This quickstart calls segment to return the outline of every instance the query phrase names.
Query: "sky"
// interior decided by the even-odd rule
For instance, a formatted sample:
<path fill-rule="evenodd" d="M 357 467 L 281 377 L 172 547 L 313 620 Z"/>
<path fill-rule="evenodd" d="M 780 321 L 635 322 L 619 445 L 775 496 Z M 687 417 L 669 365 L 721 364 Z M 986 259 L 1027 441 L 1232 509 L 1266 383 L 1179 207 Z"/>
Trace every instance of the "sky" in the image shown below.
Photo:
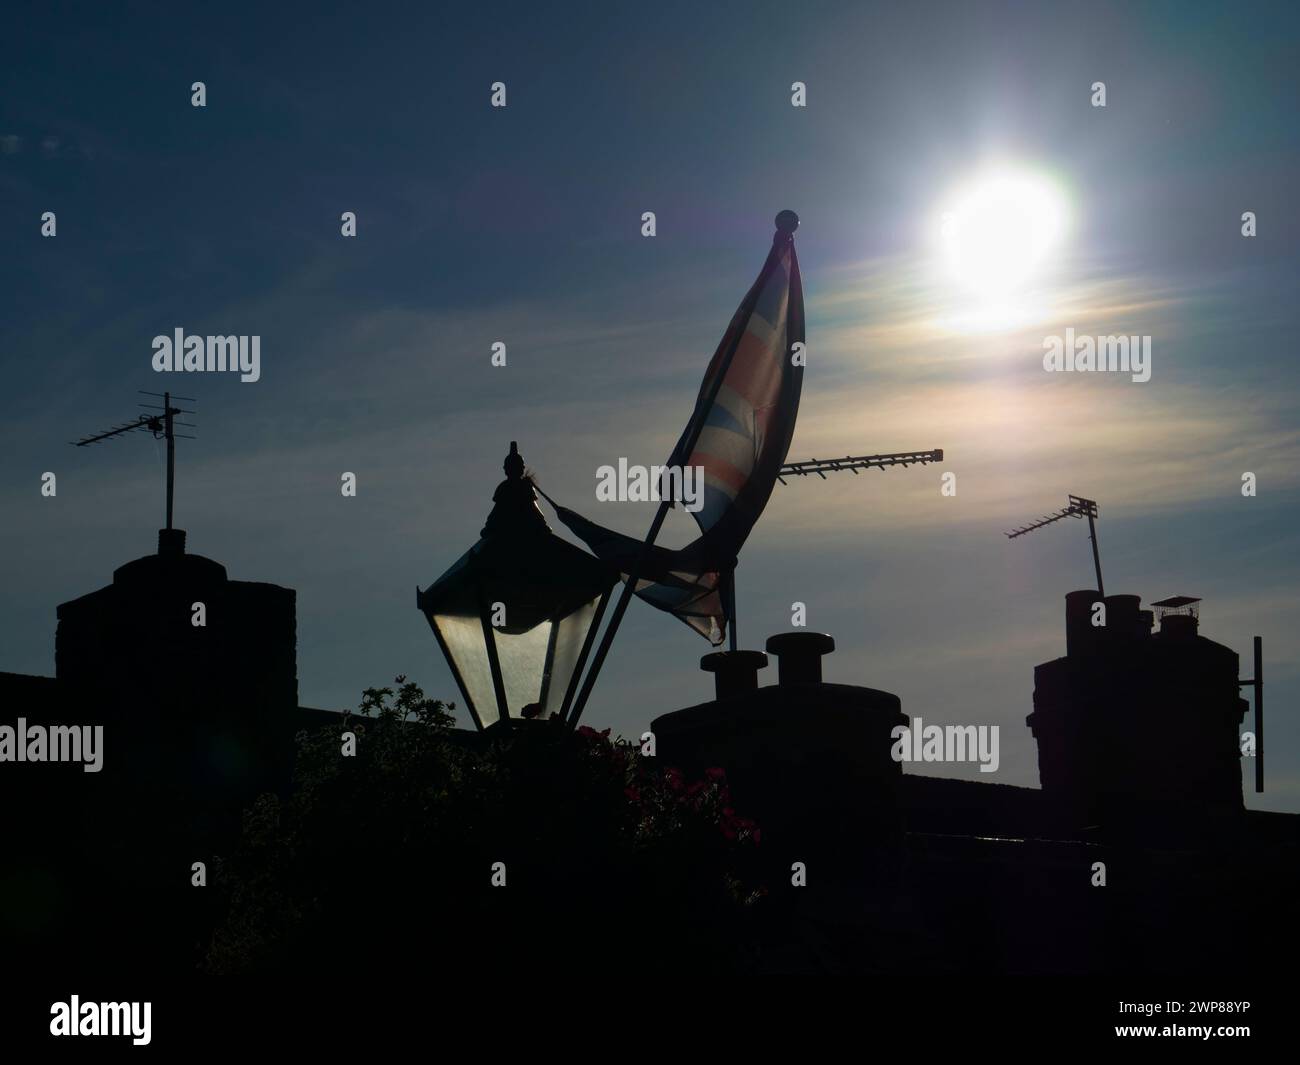
<path fill-rule="evenodd" d="M 835 635 L 825 679 L 890 690 L 927 723 L 999 724 L 1002 784 L 1037 785 L 1030 713 L 1034 665 L 1064 654 L 1064 593 L 1094 581 L 1084 522 L 1066 521 L 1012 542 L 1003 533 L 1080 495 L 1100 501 L 1099 542 L 1108 592 L 1203 596 L 1201 632 L 1249 659 L 1252 636 L 1264 637 L 1269 787 L 1250 807 L 1300 812 L 1300 475 L 1300 372 L 1296 371 L 1299 16 L 1293 5 L 1163 4 L 930 4 L 384 5 L 8 5 L 1 20 L 7 55 L 0 78 L 0 534 L 0 670 L 53 674 L 55 605 L 109 583 L 114 567 L 153 550 L 163 515 L 164 450 L 143 433 L 111 446 L 73 450 L 67 442 L 134 415 L 140 389 L 197 397 L 198 440 L 178 442 L 176 517 L 192 551 L 222 561 L 233 578 L 274 582 L 297 590 L 299 701 L 340 710 L 400 672 L 449 701 L 458 695 L 414 598 L 477 539 L 512 439 L 549 495 L 618 530 L 644 535 L 653 504 L 594 502 L 599 465 L 663 462 L 688 418 L 706 363 L 768 250 L 776 211 L 797 210 L 809 354 L 791 460 L 943 447 L 944 464 L 779 484 L 741 556 L 736 585 L 741 647 L 791 628 L 792 603 L 806 603 L 809 627 Z M 659 714 L 711 698 L 712 679 L 697 668 L 707 642 L 639 601 L 628 612 L 584 720 L 636 736 Z M 947 212 L 1001 171 L 1030 175 L 1057 198 L 1061 232 L 988 319 L 986 277 L 952 273 Z M 151 339 L 175 330 L 261 336 L 261 378 L 153 372 Z M 1152 378 L 1044 371 L 1044 337 L 1074 333 L 1150 335 Z M 680 546 L 692 532 L 674 513 L 660 542 Z M 973 765 L 923 769 L 984 780 Z M 340 235 L 343 211 L 356 212 L 357 237 Z M 340 495 L 342 472 L 357 474 L 356 498 Z M 57 473 L 57 497 L 41 496 L 44 471 Z M 493 342 L 507 344 L 507 366 L 491 366 Z M 206 84 L 206 107 L 190 106 L 193 82 Z M 507 107 L 489 104 L 496 81 L 506 84 Z M 806 84 L 806 107 L 791 106 L 793 82 Z M 641 236 L 644 211 L 656 213 L 656 236 Z M 1256 474 L 1257 495 L 1242 496 L 1242 473 Z"/>

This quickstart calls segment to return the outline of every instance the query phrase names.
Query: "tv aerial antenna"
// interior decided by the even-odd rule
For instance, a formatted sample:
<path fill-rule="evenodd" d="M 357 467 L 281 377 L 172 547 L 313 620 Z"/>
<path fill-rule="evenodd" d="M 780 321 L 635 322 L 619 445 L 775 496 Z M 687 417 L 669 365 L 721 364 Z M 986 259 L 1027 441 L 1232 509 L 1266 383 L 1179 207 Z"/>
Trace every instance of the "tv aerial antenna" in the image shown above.
<path fill-rule="evenodd" d="M 179 414 L 195 414 L 193 409 L 174 407 L 171 401 L 198 402 L 190 397 L 173 396 L 170 392 L 159 394 L 140 390 L 140 394 L 164 400 L 163 404 L 141 403 L 137 405 L 142 408 L 160 413 L 144 414 L 133 420 L 115 426 L 104 432 L 88 436 L 71 443 L 79 447 L 116 439 L 125 434 L 138 431 L 150 432 L 155 439 L 166 439 L 167 449 L 166 506 L 166 528 L 169 532 L 173 527 L 174 478 L 175 466 L 175 438 L 196 439 L 192 435 L 175 433 L 174 426 L 196 427 L 193 423 L 176 420 L 175 416 Z"/>
<path fill-rule="evenodd" d="M 1005 534 L 1009 538 L 1016 538 L 1067 517 L 1082 518 L 1087 517 L 1089 525 L 1089 535 L 1096 574 L 1098 593 L 1104 597 L 1104 590 L 1095 525 L 1098 514 L 1098 505 L 1096 501 L 1073 495 L 1068 495 L 1069 506 Z"/>
<path fill-rule="evenodd" d="M 944 454 L 943 449 L 934 449 L 927 451 L 916 451 L 863 456 L 847 456 L 843 458 L 824 460 L 815 459 L 784 464 L 779 471 L 778 480 L 786 485 L 785 477 L 817 475 L 824 480 L 826 472 L 847 471 L 857 474 L 860 469 L 876 468 L 883 469 L 892 466 L 907 466 L 942 461 Z"/>

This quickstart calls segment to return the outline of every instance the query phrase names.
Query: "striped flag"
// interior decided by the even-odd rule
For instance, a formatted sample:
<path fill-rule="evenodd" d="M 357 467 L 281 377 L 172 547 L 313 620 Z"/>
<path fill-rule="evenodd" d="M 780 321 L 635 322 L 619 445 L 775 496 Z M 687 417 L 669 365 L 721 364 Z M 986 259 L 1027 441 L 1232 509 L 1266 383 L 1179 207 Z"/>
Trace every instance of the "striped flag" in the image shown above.
<path fill-rule="evenodd" d="M 700 548 L 701 538 L 685 548 L 675 550 L 658 546 L 652 547 L 640 569 L 635 591 L 643 600 L 678 617 L 717 646 L 725 638 L 725 611 L 720 591 L 722 573 L 718 567 L 708 562 Z M 607 529 L 558 504 L 541 492 L 555 509 L 559 519 L 601 559 L 618 568 L 624 581 L 628 580 L 644 546 L 641 540 Z"/>
<path fill-rule="evenodd" d="M 759 277 L 734 316 L 707 369 L 694 412 L 669 461 L 669 466 L 702 466 L 705 473 L 704 506 L 694 517 L 710 542 L 719 565 L 728 565 L 735 557 L 766 504 L 785 459 L 794 430 L 801 389 L 803 366 L 794 364 L 794 344 L 804 342 L 802 289 L 793 242 L 780 233 Z"/>
<path fill-rule="evenodd" d="M 804 368 L 794 346 L 804 343 L 803 295 L 791 227 L 779 230 L 760 274 L 736 312 L 708 366 L 691 419 L 666 465 L 704 468 L 704 506 L 694 514 L 702 535 L 682 550 L 652 546 L 639 572 L 636 593 L 644 600 L 677 616 L 716 645 L 725 639 L 726 612 L 720 587 L 770 496 L 793 436 Z M 618 567 L 626 581 L 644 550 L 642 541 L 607 529 L 557 505 L 558 518 L 602 559 Z"/>

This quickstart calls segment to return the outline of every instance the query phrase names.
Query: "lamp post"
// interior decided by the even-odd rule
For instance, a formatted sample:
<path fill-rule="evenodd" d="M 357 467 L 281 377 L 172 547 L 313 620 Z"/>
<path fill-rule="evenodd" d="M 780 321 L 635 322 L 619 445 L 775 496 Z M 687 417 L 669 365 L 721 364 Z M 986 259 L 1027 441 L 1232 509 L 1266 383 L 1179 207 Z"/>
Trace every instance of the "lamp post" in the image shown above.
<path fill-rule="evenodd" d="M 479 730 L 505 722 L 568 715 L 579 679 L 617 575 L 602 562 L 552 533 L 539 507 L 515 441 L 504 463 L 506 478 L 495 490 L 493 508 L 477 542 L 425 591 L 417 591 L 417 605 L 427 619 Z"/>

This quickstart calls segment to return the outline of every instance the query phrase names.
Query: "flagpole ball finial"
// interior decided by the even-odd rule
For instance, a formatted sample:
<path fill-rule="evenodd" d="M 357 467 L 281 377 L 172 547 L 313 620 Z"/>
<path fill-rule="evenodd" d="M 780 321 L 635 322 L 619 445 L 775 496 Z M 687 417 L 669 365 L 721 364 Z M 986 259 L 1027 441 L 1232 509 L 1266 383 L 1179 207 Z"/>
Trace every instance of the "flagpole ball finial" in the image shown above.
<path fill-rule="evenodd" d="M 778 232 L 788 235 L 792 235 L 798 227 L 800 221 L 798 216 L 794 211 L 788 210 L 783 210 L 775 217 L 775 224 Z"/>

